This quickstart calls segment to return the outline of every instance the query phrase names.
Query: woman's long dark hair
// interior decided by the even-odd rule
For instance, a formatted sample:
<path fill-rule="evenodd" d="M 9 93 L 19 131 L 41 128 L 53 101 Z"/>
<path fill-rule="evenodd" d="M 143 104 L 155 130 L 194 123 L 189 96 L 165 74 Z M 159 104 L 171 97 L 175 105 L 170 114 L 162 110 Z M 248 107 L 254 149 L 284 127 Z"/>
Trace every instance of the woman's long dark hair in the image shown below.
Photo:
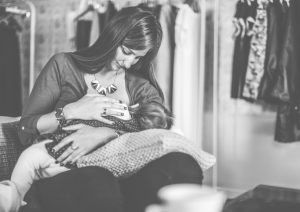
<path fill-rule="evenodd" d="M 160 25 L 155 16 L 149 11 L 144 10 L 138 7 L 128 7 L 119 11 L 106 26 L 96 42 L 91 46 L 85 49 L 77 51 L 71 54 L 75 62 L 81 67 L 84 72 L 91 73 L 99 72 L 101 69 L 110 65 L 116 54 L 117 48 L 122 45 L 134 50 L 143 50 L 150 48 L 146 55 L 143 57 L 127 71 L 129 71 L 146 79 L 159 91 L 161 97 L 164 99 L 162 91 L 155 78 L 153 69 L 152 62 L 156 55 L 160 46 L 162 38 L 162 30 Z"/>

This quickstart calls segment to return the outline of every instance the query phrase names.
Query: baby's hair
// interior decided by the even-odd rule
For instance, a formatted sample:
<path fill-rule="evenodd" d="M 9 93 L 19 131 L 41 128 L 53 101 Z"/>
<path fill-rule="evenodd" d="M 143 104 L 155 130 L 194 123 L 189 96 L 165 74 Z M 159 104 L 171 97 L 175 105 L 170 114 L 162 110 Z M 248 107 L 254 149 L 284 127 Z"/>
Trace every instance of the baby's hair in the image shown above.
<path fill-rule="evenodd" d="M 157 102 L 151 102 L 143 104 L 142 104 L 137 108 L 133 111 L 133 115 L 137 118 L 141 127 L 141 128 L 146 129 L 159 128 L 170 129 L 173 124 L 173 116 L 169 110 L 162 104 Z"/>

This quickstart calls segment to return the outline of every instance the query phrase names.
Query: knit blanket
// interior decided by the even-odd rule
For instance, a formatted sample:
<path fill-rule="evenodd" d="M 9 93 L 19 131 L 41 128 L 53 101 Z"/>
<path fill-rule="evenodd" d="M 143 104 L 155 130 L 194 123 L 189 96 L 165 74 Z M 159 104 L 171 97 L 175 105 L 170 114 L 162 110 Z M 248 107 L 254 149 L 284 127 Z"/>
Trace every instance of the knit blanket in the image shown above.
<path fill-rule="evenodd" d="M 187 138 L 169 130 L 161 129 L 151 129 L 138 132 L 127 133 L 111 141 L 102 147 L 97 149 L 89 154 L 82 157 L 77 161 L 77 167 L 94 166 L 99 166 L 107 169 L 113 173 L 117 178 L 125 178 L 131 176 L 152 161 L 161 157 L 171 152 L 182 152 L 191 155 L 197 162 L 203 171 L 204 171 L 213 166 L 216 161 L 215 157 L 192 144 Z"/>

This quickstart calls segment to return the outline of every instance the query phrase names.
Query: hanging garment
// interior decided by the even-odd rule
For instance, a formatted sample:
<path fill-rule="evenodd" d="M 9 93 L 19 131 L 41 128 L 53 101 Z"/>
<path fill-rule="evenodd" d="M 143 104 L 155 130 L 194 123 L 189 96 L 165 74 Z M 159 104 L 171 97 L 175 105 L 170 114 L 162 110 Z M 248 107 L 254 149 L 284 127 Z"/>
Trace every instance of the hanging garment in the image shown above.
<path fill-rule="evenodd" d="M 98 16 L 98 12 L 94 12 L 91 22 L 91 27 L 90 31 L 89 44 L 88 46 L 90 46 L 95 43 L 95 42 L 98 38 L 100 34 L 99 24 L 99 20 L 100 21 Z"/>
<path fill-rule="evenodd" d="M 247 29 L 248 33 L 251 32 L 252 36 L 250 43 L 250 49 L 248 63 L 247 67 L 246 72 L 245 82 L 242 94 L 244 98 L 251 100 L 249 101 L 254 101 L 258 99 L 259 88 L 264 72 L 265 54 L 267 39 L 267 13 L 266 9 L 269 4 L 261 2 L 263 3 L 258 4 L 257 10 L 256 12 L 256 16 L 253 28 L 250 30 Z"/>
<path fill-rule="evenodd" d="M 90 20 L 78 20 L 77 24 L 76 35 L 76 46 L 77 50 L 83 49 L 88 47 L 89 45 L 91 29 L 92 21 Z"/>
<path fill-rule="evenodd" d="M 157 80 L 164 94 L 165 100 L 165 104 L 168 109 L 172 111 L 172 98 L 173 76 L 174 62 L 175 40 L 175 22 L 178 9 L 176 7 L 169 5 L 163 5 L 160 11 L 159 20 L 162 28 L 163 34 L 161 45 L 156 58 L 155 63 L 155 71 Z"/>
<path fill-rule="evenodd" d="M 295 99 L 299 98 L 300 87 L 299 84 L 299 73 L 300 75 L 299 68 L 299 47 L 298 45 L 299 41 L 298 30 L 299 26 L 298 19 L 298 11 L 295 11 L 295 8 L 298 3 L 292 1 L 287 13 L 287 20 L 285 32 L 284 37 L 283 48 L 280 57 L 278 69 L 278 76 L 276 79 L 275 85 L 271 93 L 272 97 L 276 98 L 283 102 L 295 102 Z"/>
<path fill-rule="evenodd" d="M 20 54 L 19 39 L 15 29 L 9 25 L 7 25 L 4 23 L 0 23 L 0 116 L 11 116 L 15 117 L 21 115 L 22 105 L 21 84 L 20 61 Z"/>
<path fill-rule="evenodd" d="M 259 98 L 267 102 L 272 103 L 278 103 L 278 99 L 272 98 L 271 92 L 275 85 L 276 79 L 278 76 L 278 67 L 280 55 L 283 49 L 283 44 L 284 34 L 286 26 L 287 16 L 287 7 L 281 5 L 279 1 L 274 1 L 273 3 L 268 5 L 267 9 L 268 21 L 268 28 L 266 52 L 265 64 L 265 68 L 264 75 L 259 90 Z"/>
<path fill-rule="evenodd" d="M 300 141 L 300 109 L 299 111 L 300 104 L 292 103 L 281 103 L 278 107 L 276 121 L 275 136 L 275 140 L 280 142 L 287 143 L 298 141 Z"/>
<path fill-rule="evenodd" d="M 175 117 L 174 125 L 174 129 L 183 134 L 192 141 L 199 144 L 198 132 L 198 122 L 197 118 L 199 111 L 198 103 L 200 98 L 203 97 L 198 96 L 199 84 L 199 78 L 200 74 L 199 72 L 200 64 L 199 66 L 200 50 L 200 31 L 201 23 L 200 14 L 196 14 L 188 5 L 183 4 L 179 6 L 179 10 L 176 18 L 175 31 L 175 43 L 176 41 L 175 55 L 173 87 L 173 113 Z"/>
<path fill-rule="evenodd" d="M 299 111 L 300 103 L 300 62 L 299 58 L 300 52 L 300 28 L 299 24 L 300 16 L 299 12 L 300 10 L 300 1 L 291 1 L 290 6 L 288 10 L 288 16 L 282 54 L 280 59 L 279 66 L 279 75 L 273 91 L 274 96 L 282 101 L 282 104 L 278 107 L 275 135 L 275 140 L 282 142 L 287 142 L 300 141 L 300 109 Z"/>
<path fill-rule="evenodd" d="M 254 19 L 255 21 L 257 4 L 254 2 L 250 5 L 241 1 L 238 1 L 236 8 L 236 12 L 234 20 L 236 20 L 237 28 L 238 26 L 239 32 L 235 38 L 235 43 L 233 61 L 232 73 L 231 92 L 231 98 L 243 98 L 242 92 L 244 87 L 247 67 L 248 63 L 250 47 L 251 35 L 246 34 L 246 27 L 247 19 Z"/>
<path fill-rule="evenodd" d="M 89 43 L 90 46 L 96 41 L 101 33 L 104 29 L 106 25 L 110 20 L 117 12 L 114 5 L 111 1 L 107 1 L 109 2 L 106 2 L 105 10 L 103 11 L 95 11 L 93 15 L 91 31 Z"/>
<path fill-rule="evenodd" d="M 109 1 L 108 4 L 107 9 L 105 13 L 100 13 L 98 14 L 99 20 L 99 31 L 100 33 L 104 31 L 103 30 L 106 25 L 117 12 L 117 11 L 113 3 L 111 2 L 113 1 Z"/>
<path fill-rule="evenodd" d="M 93 15 L 94 14 L 93 10 L 88 10 L 89 6 L 89 2 L 86 0 L 81 0 L 78 8 L 76 17 L 74 21 L 76 21 L 76 28 L 75 45 L 77 50 L 83 49 L 89 46 L 90 42 L 91 29 L 92 25 Z"/>
<path fill-rule="evenodd" d="M 75 51 L 76 49 L 76 27 L 77 23 L 74 23 L 74 19 L 76 18 L 77 14 L 77 12 L 75 11 L 69 11 L 66 13 L 65 20 L 66 32 L 67 42 L 69 43 L 68 47 L 69 46 L 70 51 Z"/>

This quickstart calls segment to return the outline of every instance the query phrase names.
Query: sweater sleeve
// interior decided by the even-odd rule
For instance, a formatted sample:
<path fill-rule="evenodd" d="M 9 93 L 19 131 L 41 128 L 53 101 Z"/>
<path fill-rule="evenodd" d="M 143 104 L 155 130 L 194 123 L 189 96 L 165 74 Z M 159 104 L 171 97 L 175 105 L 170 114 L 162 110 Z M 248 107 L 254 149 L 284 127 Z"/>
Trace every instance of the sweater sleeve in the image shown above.
<path fill-rule="evenodd" d="M 135 86 L 132 86 L 133 104 L 134 104 L 138 103 L 143 104 L 151 102 L 155 102 L 163 104 L 163 101 L 159 94 L 158 90 L 147 80 L 139 78 L 136 78 L 134 82 L 132 84 Z"/>
<path fill-rule="evenodd" d="M 39 134 L 37 127 L 37 122 L 41 116 L 53 111 L 56 103 L 60 95 L 61 91 L 61 75 L 64 64 L 64 54 L 57 54 L 52 57 L 45 66 L 42 70 L 38 77 L 32 90 L 28 100 L 23 110 L 18 131 L 19 136 L 20 140 L 23 145 L 31 145 L 35 139 Z"/>

